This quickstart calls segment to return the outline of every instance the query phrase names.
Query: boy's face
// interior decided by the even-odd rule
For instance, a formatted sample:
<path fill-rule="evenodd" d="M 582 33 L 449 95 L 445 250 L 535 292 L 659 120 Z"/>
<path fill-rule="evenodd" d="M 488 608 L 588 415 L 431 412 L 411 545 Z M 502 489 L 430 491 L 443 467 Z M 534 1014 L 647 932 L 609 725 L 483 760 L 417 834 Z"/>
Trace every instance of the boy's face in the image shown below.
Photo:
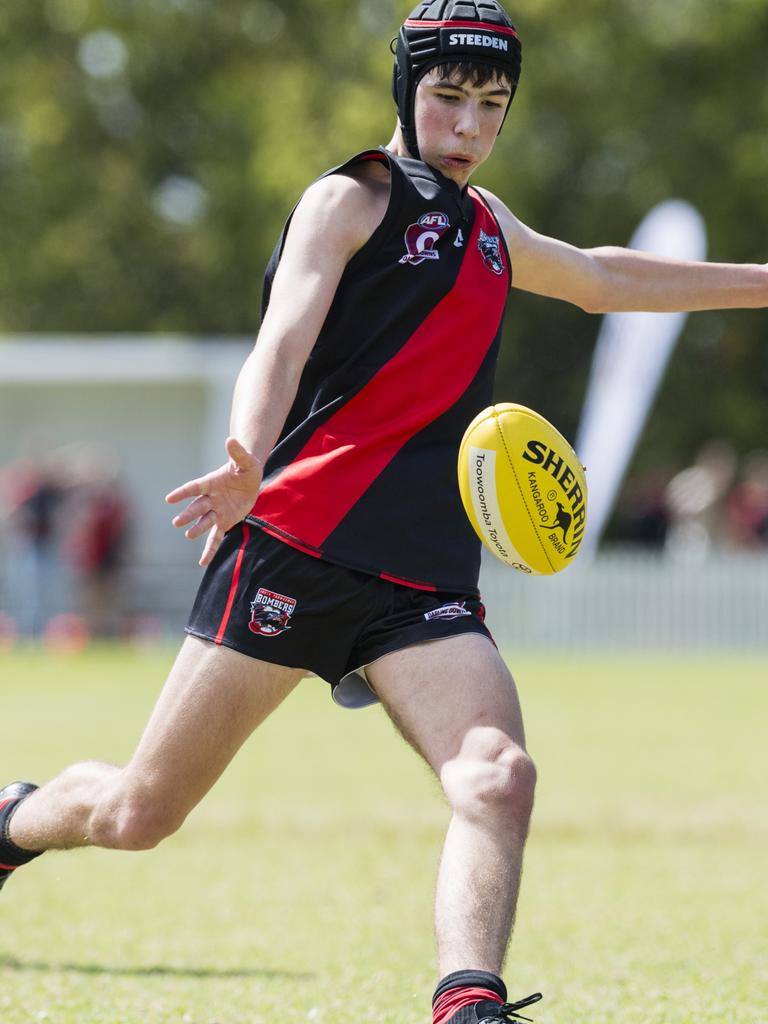
<path fill-rule="evenodd" d="M 470 80 L 462 81 L 456 77 L 447 77 L 438 69 L 432 69 L 420 80 L 416 91 L 415 110 L 415 124 L 421 159 L 463 188 L 472 172 L 485 161 L 490 154 L 504 118 L 511 91 L 505 81 L 494 79 L 482 86 L 474 86 Z"/>

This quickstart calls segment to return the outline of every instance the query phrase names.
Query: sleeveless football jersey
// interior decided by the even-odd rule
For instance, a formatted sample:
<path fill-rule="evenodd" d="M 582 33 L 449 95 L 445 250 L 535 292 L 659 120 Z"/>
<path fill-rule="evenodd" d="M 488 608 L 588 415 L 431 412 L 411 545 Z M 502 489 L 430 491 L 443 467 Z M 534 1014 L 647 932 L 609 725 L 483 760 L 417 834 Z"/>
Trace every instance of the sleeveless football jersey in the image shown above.
<path fill-rule="evenodd" d="M 348 262 L 320 334 L 303 371 L 297 393 L 280 438 L 266 464 L 263 485 L 249 520 L 294 547 L 333 563 L 422 589 L 475 590 L 480 565 L 480 545 L 462 509 L 457 480 L 457 453 L 464 430 L 475 415 L 492 402 L 492 384 L 510 275 L 509 259 L 499 225 L 480 195 L 471 188 L 463 190 L 423 162 L 399 158 L 382 149 L 361 154 L 327 174 L 340 173 L 360 160 L 386 161 L 391 173 L 391 193 L 385 216 L 366 244 Z M 265 310 L 290 218 L 267 269 L 264 293 Z"/>

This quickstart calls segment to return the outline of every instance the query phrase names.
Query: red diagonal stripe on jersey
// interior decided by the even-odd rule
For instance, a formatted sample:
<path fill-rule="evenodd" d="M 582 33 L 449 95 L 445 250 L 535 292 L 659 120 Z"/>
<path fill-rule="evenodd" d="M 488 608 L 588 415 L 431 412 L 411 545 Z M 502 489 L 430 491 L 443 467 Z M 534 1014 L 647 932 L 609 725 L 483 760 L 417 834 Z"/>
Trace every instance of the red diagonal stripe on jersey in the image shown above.
<path fill-rule="evenodd" d="M 251 514 L 268 524 L 321 550 L 324 541 L 407 442 L 454 404 L 474 379 L 498 331 L 509 286 L 509 267 L 498 277 L 485 266 L 478 247 L 480 229 L 498 237 L 499 226 L 473 191 L 476 212 L 472 233 L 466 241 L 465 257 L 453 287 L 392 359 L 387 362 L 360 391 L 315 431 L 297 457 L 263 488 Z M 425 273 L 424 266 L 404 266 L 406 273 Z M 489 292 L 489 277 L 497 286 L 496 292 Z"/>

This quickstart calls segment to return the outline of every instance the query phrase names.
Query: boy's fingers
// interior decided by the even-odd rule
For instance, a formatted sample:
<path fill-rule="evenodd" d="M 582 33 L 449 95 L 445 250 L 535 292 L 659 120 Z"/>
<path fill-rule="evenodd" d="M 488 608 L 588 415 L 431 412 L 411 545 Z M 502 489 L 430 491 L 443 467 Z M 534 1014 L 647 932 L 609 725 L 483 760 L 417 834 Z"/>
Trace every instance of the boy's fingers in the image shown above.
<path fill-rule="evenodd" d="M 170 504 L 175 503 L 186 498 L 195 497 L 199 496 L 204 489 L 203 483 L 198 480 L 185 483 L 173 490 L 165 496 L 165 501 Z"/>
<path fill-rule="evenodd" d="M 186 531 L 185 535 L 188 539 L 193 540 L 199 537 L 208 530 L 216 525 L 216 517 L 215 512 L 210 511 L 199 518 L 197 522 Z"/>
<path fill-rule="evenodd" d="M 245 471 L 251 470 L 258 461 L 235 437 L 229 437 L 226 442 L 226 450 L 228 455 L 235 463 L 238 469 Z"/>
<path fill-rule="evenodd" d="M 201 496 L 191 502 L 189 506 L 173 518 L 172 523 L 175 527 L 181 527 L 187 525 L 200 516 L 206 515 L 207 513 L 212 511 L 212 504 L 211 499 L 207 496 Z"/>
<path fill-rule="evenodd" d="M 199 562 L 200 566 L 207 566 L 213 558 L 223 539 L 225 532 L 215 525 L 210 531 L 205 545 L 204 550 Z"/>

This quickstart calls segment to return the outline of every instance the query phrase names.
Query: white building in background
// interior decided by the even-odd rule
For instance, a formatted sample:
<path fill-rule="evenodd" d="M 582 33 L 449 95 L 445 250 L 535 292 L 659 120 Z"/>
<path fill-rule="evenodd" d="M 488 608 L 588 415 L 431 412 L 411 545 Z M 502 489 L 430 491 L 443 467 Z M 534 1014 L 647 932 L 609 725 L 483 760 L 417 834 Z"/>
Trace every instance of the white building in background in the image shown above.
<path fill-rule="evenodd" d="M 223 462 L 233 385 L 253 339 L 134 336 L 24 336 L 0 338 L 0 467 L 18 459 L 31 442 L 54 450 L 71 445 L 99 443 L 116 452 L 120 478 L 133 507 L 133 555 L 128 600 L 134 609 L 156 612 L 175 625 L 183 621 L 199 578 L 200 542 L 191 543 L 169 524 L 174 511 L 164 503 L 164 495 L 175 486 Z M 0 611 L 13 609 L 14 599 L 7 571 L 9 560 L 0 531 Z"/>

